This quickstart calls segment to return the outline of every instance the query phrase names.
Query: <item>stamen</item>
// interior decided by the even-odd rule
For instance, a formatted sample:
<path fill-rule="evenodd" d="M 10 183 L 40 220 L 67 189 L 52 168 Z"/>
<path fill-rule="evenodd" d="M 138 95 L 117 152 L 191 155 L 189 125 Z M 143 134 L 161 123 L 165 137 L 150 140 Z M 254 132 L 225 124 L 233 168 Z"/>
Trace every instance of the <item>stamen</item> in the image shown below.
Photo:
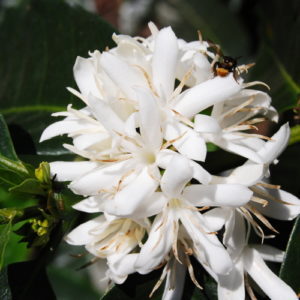
<path fill-rule="evenodd" d="M 163 270 L 160 278 L 155 285 L 152 290 L 149 296 L 149 298 L 151 298 L 155 291 L 158 289 L 165 278 L 167 274 L 168 269 L 168 265 L 166 265 Z"/>
<path fill-rule="evenodd" d="M 234 133 L 237 135 L 244 137 L 254 137 L 264 139 L 269 141 L 273 140 L 272 138 L 262 135 L 258 134 L 244 133 Z"/>
<path fill-rule="evenodd" d="M 244 72 L 248 73 L 248 70 L 256 64 L 254 63 L 250 63 L 246 65 L 241 65 L 237 67 L 238 72 L 242 73 Z"/>
<path fill-rule="evenodd" d="M 249 281 L 248 276 L 245 272 L 244 280 L 245 278 L 245 286 L 248 294 L 251 300 L 258 300 L 255 295 L 251 287 Z"/>
<path fill-rule="evenodd" d="M 170 98 L 170 100 L 176 97 L 180 94 L 188 79 L 191 77 L 192 73 L 192 68 L 186 72 L 181 81 L 174 91 L 173 92 Z"/>
<path fill-rule="evenodd" d="M 251 190 L 256 193 L 263 196 L 268 199 L 271 200 L 287 205 L 294 205 L 294 204 L 284 201 L 275 197 L 271 195 L 266 191 L 262 190 L 258 187 L 253 186 L 249 188 L 251 189 Z"/>
<path fill-rule="evenodd" d="M 200 30 L 197 30 L 198 38 L 201 43 L 203 40 L 202 34 Z"/>
<path fill-rule="evenodd" d="M 203 288 L 198 282 L 196 279 L 194 272 L 194 270 L 189 258 L 190 257 L 186 255 L 184 256 L 185 262 L 186 266 L 187 265 L 190 277 L 193 283 L 201 290 L 203 290 Z"/>
<path fill-rule="evenodd" d="M 250 200 L 250 201 L 254 201 L 253 202 L 261 204 L 264 208 L 265 207 L 268 205 L 268 201 L 264 199 L 254 196 L 252 196 Z"/>
<path fill-rule="evenodd" d="M 182 138 L 187 132 L 186 130 L 185 132 L 176 138 L 165 142 L 161 147 L 161 150 L 166 149 L 170 146 L 175 142 Z"/>
<path fill-rule="evenodd" d="M 177 243 L 178 237 L 179 225 L 177 221 L 173 220 L 173 227 L 174 237 L 172 245 L 173 252 L 176 259 L 181 265 L 182 263 L 180 259 L 179 259 Z"/>
<path fill-rule="evenodd" d="M 271 224 L 257 209 L 252 206 L 248 204 L 247 203 L 247 208 L 261 221 L 264 225 L 272 231 L 278 234 L 280 233 L 271 225 Z"/>
<path fill-rule="evenodd" d="M 232 109 L 228 111 L 222 115 L 221 115 L 220 119 L 227 118 L 227 117 L 231 117 L 238 112 L 242 110 L 241 109 L 250 104 L 254 101 L 255 97 L 253 96 L 251 97 L 246 101 L 240 104 L 239 106 L 235 107 Z"/>
<path fill-rule="evenodd" d="M 261 186 L 271 189 L 280 189 L 281 187 L 280 185 L 276 185 L 270 184 L 264 182 L 261 182 L 257 183 L 254 185 Z"/>
<path fill-rule="evenodd" d="M 154 87 L 151 77 L 149 75 L 146 70 L 144 70 L 141 66 L 137 65 L 133 65 L 137 68 L 141 71 L 142 71 L 143 74 L 147 82 L 150 89 L 153 93 L 155 96 L 159 97 L 157 92 Z"/>
<path fill-rule="evenodd" d="M 253 118 L 255 119 L 248 120 L 241 123 L 239 124 L 255 124 L 260 123 L 266 121 L 266 118 Z"/>
<path fill-rule="evenodd" d="M 270 89 L 270 87 L 265 83 L 261 81 L 252 81 L 254 82 L 245 83 L 243 84 L 243 88 L 247 88 L 255 85 L 261 85 L 265 86 L 269 91 Z"/>
<path fill-rule="evenodd" d="M 172 110 L 178 119 L 183 123 L 192 128 L 194 128 L 194 123 L 184 116 L 175 110 L 173 108 Z"/>

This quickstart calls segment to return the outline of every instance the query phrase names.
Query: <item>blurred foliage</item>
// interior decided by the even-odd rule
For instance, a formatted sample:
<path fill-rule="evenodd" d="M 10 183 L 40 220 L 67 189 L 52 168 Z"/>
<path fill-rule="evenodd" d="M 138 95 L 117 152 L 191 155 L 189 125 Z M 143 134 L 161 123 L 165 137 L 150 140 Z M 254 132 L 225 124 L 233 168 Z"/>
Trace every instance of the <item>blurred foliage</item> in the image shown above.
<path fill-rule="evenodd" d="M 0 266 L 9 266 L 2 269 L 0 275 L 0 299 L 86 299 L 99 299 L 99 293 L 94 290 L 88 278 L 88 269 L 76 271 L 86 260 L 70 259 L 71 250 L 61 242 L 65 233 L 70 231 L 78 221 L 78 214 L 70 208 L 79 199 L 62 185 L 56 184 L 46 171 L 35 171 L 41 161 L 72 160 L 73 156 L 60 145 L 68 139 L 60 137 L 39 144 L 39 138 L 44 128 L 53 121 L 50 113 L 65 110 L 67 104 L 71 103 L 76 107 L 80 107 L 81 103 L 66 90 L 66 86 L 76 87 L 71 70 L 77 56 L 88 57 L 88 51 L 103 50 L 106 46 L 113 47 L 111 36 L 115 29 L 97 16 L 89 13 L 78 7 L 70 7 L 61 0 L 17 0 L 18 6 L 0 11 L 0 109 L 9 127 L 1 116 L 0 120 Z M 299 101 L 300 87 L 300 69 L 298 56 L 300 52 L 300 2 L 296 0 L 275 0 L 271 1 L 249 0 L 154 0 L 141 21 L 141 26 L 151 20 L 162 26 L 172 25 L 178 37 L 188 40 L 196 40 L 199 28 L 204 38 L 220 44 L 225 55 L 240 57 L 239 63 L 256 62 L 256 66 L 249 71 L 247 80 L 262 80 L 270 86 L 274 106 L 281 112 L 290 111 L 282 116 L 282 122 L 289 121 L 293 126 L 298 122 L 291 110 Z M 298 126 L 292 128 L 291 145 L 280 158 L 280 164 L 272 167 L 272 179 L 291 192 L 299 194 L 299 183 L 292 178 L 299 178 L 299 146 L 300 134 Z M 146 276 L 135 274 L 130 276 L 124 285 L 117 286 L 105 295 L 103 299 L 146 299 L 160 275 L 159 270 Z M 287 254 L 280 275 L 297 290 L 300 276 L 299 245 L 299 219 L 288 242 Z M 187 278 L 184 291 L 187 299 L 216 299 L 216 283 L 195 263 L 197 280 L 205 287 L 202 292 Z M 209 171 L 216 173 L 233 167 L 241 162 L 236 156 L 217 150 L 213 145 L 209 145 L 211 153 L 208 158 Z M 285 235 L 283 240 L 287 239 L 290 229 L 279 223 Z M 160 288 L 151 299 L 160 299 L 162 292 Z M 275 241 L 279 246 L 283 241 Z M 217 157 L 221 164 L 216 165 Z"/>
<path fill-rule="evenodd" d="M 1 66 L 0 71 L 0 111 L 5 117 L 9 125 L 14 127 L 15 139 L 23 139 L 27 132 L 33 141 L 32 152 L 27 154 L 35 154 L 35 150 L 39 154 L 57 155 L 67 152 L 61 145 L 64 139 L 60 138 L 38 144 L 41 133 L 45 127 L 55 120 L 49 115 L 53 112 L 66 110 L 67 104 L 72 103 L 77 106 L 81 104 L 66 90 L 67 86 L 75 87 L 72 70 L 75 60 L 77 56 L 88 56 L 88 51 L 93 51 L 97 49 L 103 49 L 107 46 L 111 47 L 115 43 L 110 39 L 114 29 L 98 17 L 89 13 L 78 7 L 70 7 L 61 0 L 34 0 L 30 1 L 24 1 L 20 7 L 5 10 L 4 19 L 1 24 L 0 37 L 1 44 L 0 53 Z M 19 150 L 24 152 L 24 146 Z"/>

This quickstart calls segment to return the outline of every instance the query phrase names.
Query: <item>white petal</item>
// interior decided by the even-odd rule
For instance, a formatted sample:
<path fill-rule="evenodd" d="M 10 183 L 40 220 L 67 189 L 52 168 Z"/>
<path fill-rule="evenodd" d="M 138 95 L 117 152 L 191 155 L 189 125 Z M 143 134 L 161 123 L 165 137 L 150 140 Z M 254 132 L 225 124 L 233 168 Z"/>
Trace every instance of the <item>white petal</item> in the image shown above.
<path fill-rule="evenodd" d="M 138 254 L 130 254 L 123 256 L 120 259 L 117 255 L 115 256 L 108 257 L 108 265 L 110 270 L 109 274 L 111 279 L 117 284 L 121 284 L 126 280 L 128 275 L 133 273 L 137 270 L 134 269 L 134 264 L 138 256 Z"/>
<path fill-rule="evenodd" d="M 197 114 L 195 117 L 195 122 L 194 120 L 195 125 L 194 129 L 198 132 L 209 133 L 216 133 L 221 131 L 221 127 L 220 127 L 218 122 L 213 118 L 212 117 L 207 115 Z"/>
<path fill-rule="evenodd" d="M 85 212 L 90 213 L 102 212 L 103 210 L 103 204 L 101 200 L 102 200 L 100 196 L 92 196 L 90 197 L 85 199 L 79 202 L 72 206 L 74 209 Z"/>
<path fill-rule="evenodd" d="M 93 230 L 102 223 L 106 221 L 103 215 L 101 216 L 96 218 L 82 224 L 77 227 L 70 232 L 65 238 L 65 239 L 69 244 L 74 245 L 85 245 L 90 243 L 95 239 L 95 235 L 94 234 L 90 234 L 90 231 Z"/>
<path fill-rule="evenodd" d="M 162 298 L 162 300 L 175 300 L 180 299 L 182 298 L 182 294 L 185 282 L 186 266 L 182 264 L 181 264 L 175 259 L 173 259 L 174 261 L 173 265 L 170 266 L 167 275 L 164 291 Z"/>
<path fill-rule="evenodd" d="M 148 167 L 145 167 L 141 172 L 134 180 L 118 192 L 112 200 L 111 202 L 107 202 L 106 209 L 107 212 L 114 215 L 119 216 L 125 217 L 129 216 L 134 217 L 134 216 L 139 217 L 135 212 L 139 210 L 139 206 L 142 205 L 145 198 L 151 196 L 155 191 L 159 183 L 156 178 L 151 175 Z M 155 176 L 159 176 L 157 173 Z"/>
<path fill-rule="evenodd" d="M 243 266 L 242 262 L 238 261 L 234 266 L 230 273 L 226 275 L 219 275 L 218 278 L 218 299 L 223 300 L 240 300 L 245 299 L 244 277 L 244 273 Z"/>
<path fill-rule="evenodd" d="M 101 100 L 95 97 L 90 94 L 88 99 L 89 103 L 89 106 L 93 109 L 93 113 L 100 122 L 108 131 L 113 132 L 117 132 L 122 133 L 124 129 L 125 125 L 124 123 L 108 104 Z"/>
<path fill-rule="evenodd" d="M 192 211 L 187 209 L 183 211 L 182 210 L 180 219 L 183 225 L 188 233 L 190 237 L 193 241 L 193 245 L 197 250 L 197 252 L 204 252 L 207 262 L 214 273 L 219 274 L 225 274 L 229 273 L 233 266 L 232 261 L 229 255 L 223 246 L 219 241 L 215 234 L 209 232 L 209 228 L 204 223 L 204 219 L 200 213 Z"/>
<path fill-rule="evenodd" d="M 241 206 L 247 203 L 250 199 L 253 193 L 246 187 L 242 185 L 234 184 L 219 184 L 215 185 L 191 185 L 185 188 L 183 195 L 184 198 L 191 203 L 196 206 L 227 206 L 231 207 Z"/>
<path fill-rule="evenodd" d="M 213 139 L 210 141 L 225 150 L 239 155 L 243 157 L 247 158 L 252 161 L 258 163 L 263 163 L 263 159 L 261 157 L 257 152 L 257 151 L 252 150 L 249 146 L 245 146 L 243 143 L 239 144 L 239 141 L 233 140 L 228 137 L 232 135 L 233 134 L 224 134 L 219 138 Z"/>
<path fill-rule="evenodd" d="M 280 189 L 276 190 L 277 189 L 268 189 L 260 188 L 264 191 L 268 193 L 275 198 L 274 200 L 270 199 L 268 203 L 265 207 L 255 204 L 256 208 L 257 208 L 266 216 L 281 220 L 292 220 L 297 217 L 300 213 L 300 199 L 290 193 Z M 286 204 L 279 202 L 280 200 L 290 204 Z M 277 198 L 279 201 L 276 201 Z"/>
<path fill-rule="evenodd" d="M 137 86 L 147 87 L 146 80 L 144 79 L 143 74 L 140 70 L 131 66 L 124 61 L 117 57 L 105 51 L 101 56 L 100 62 L 105 71 L 112 80 L 122 91 L 130 100 L 134 100 L 137 93 L 132 89 Z"/>
<path fill-rule="evenodd" d="M 109 163 L 87 173 L 84 176 L 76 178 L 69 186 L 72 190 L 74 192 L 81 195 L 96 195 L 100 193 L 102 189 L 108 190 L 117 185 L 119 181 L 123 174 L 126 174 L 129 170 L 131 166 L 128 161 L 122 161 L 120 162 L 111 164 Z"/>
<path fill-rule="evenodd" d="M 161 147 L 162 139 L 161 125 L 160 116 L 160 112 L 156 101 L 152 95 L 146 91 L 141 89 L 136 89 L 138 101 L 139 101 L 139 121 L 141 135 L 148 148 L 157 150 Z"/>
<path fill-rule="evenodd" d="M 51 162 L 50 165 L 51 175 L 54 176 L 56 175 L 56 180 L 61 181 L 71 181 L 76 179 L 82 176 L 86 173 L 98 167 L 99 167 L 99 163 L 90 161 L 68 162 L 58 161 L 56 162 Z"/>
<path fill-rule="evenodd" d="M 139 218 L 143 218 L 148 217 L 159 214 L 161 212 L 168 201 L 168 197 L 167 199 L 161 192 L 154 192 L 150 197 L 146 197 L 135 211 L 135 215 Z"/>
<path fill-rule="evenodd" d="M 155 89 L 159 92 L 160 96 L 164 96 L 169 97 L 173 91 L 175 79 L 175 73 L 178 54 L 178 48 L 177 39 L 170 26 L 159 31 L 155 39 L 155 46 L 152 63 L 152 75 L 154 83 Z"/>
<path fill-rule="evenodd" d="M 173 219 L 169 213 L 164 216 L 161 214 L 156 217 L 154 221 L 146 243 L 143 245 L 137 260 L 135 264 L 135 268 L 138 272 L 142 274 L 146 274 L 150 272 L 162 262 L 168 254 L 171 249 L 174 237 L 173 223 Z"/>
<path fill-rule="evenodd" d="M 228 209 L 220 208 L 214 208 L 203 214 L 203 218 L 204 218 L 207 225 L 212 232 L 215 232 L 221 230 L 229 216 L 229 212 Z"/>
<path fill-rule="evenodd" d="M 189 159 L 188 162 L 189 166 L 192 168 L 193 174 L 193 178 L 194 178 L 200 182 L 200 183 L 207 184 L 211 181 L 212 176 L 199 164 Z M 170 163 L 170 161 L 174 158 L 172 157 L 177 157 L 182 156 L 176 152 L 173 151 L 168 149 L 164 150 L 160 151 L 157 156 L 157 160 L 156 161 L 159 167 L 166 169 Z"/>
<path fill-rule="evenodd" d="M 77 57 L 75 64 L 73 68 L 74 75 L 77 85 L 84 96 L 88 96 L 90 93 L 97 97 L 101 97 L 95 80 L 96 72 L 96 67 L 93 63 L 93 58 L 90 58 L 86 59 L 81 57 Z"/>
<path fill-rule="evenodd" d="M 279 300 L 286 299 L 293 300 L 298 300 L 298 298 L 293 290 L 283 281 L 272 272 L 267 266 L 257 251 L 248 247 L 244 252 L 244 262 L 245 268 L 254 281 L 255 281 L 268 297 L 269 297 L 273 300 Z"/>
<path fill-rule="evenodd" d="M 64 120 L 56 122 L 48 126 L 43 132 L 40 138 L 40 142 L 42 142 L 56 136 L 70 133 L 75 132 L 82 129 L 87 130 L 92 129 L 90 130 L 97 129 L 97 127 L 96 126 L 87 122 L 83 120 L 77 119 L 79 120 Z"/>
<path fill-rule="evenodd" d="M 111 141 L 110 136 L 108 133 L 104 132 L 105 133 L 90 133 L 92 134 L 85 133 L 81 135 L 77 136 L 73 138 L 73 143 L 74 147 L 80 150 L 84 150 L 94 145 L 97 145 L 97 148 L 104 148 L 105 150 L 111 146 Z"/>
<path fill-rule="evenodd" d="M 289 139 L 290 133 L 290 129 L 288 123 L 282 125 L 280 129 L 272 136 L 270 141 L 266 142 L 264 146 L 260 149 L 258 153 L 265 163 L 270 163 L 274 161 L 281 153 L 287 145 Z"/>
<path fill-rule="evenodd" d="M 173 144 L 176 149 L 182 154 L 188 157 L 188 158 L 200 161 L 204 161 L 206 156 L 206 145 L 204 140 L 201 135 L 194 130 L 187 126 L 179 122 L 171 120 L 174 121 L 166 123 L 164 134 L 165 135 L 165 139 L 169 141 L 174 140 Z"/>
<path fill-rule="evenodd" d="M 244 248 L 246 244 L 246 231 L 244 218 L 240 213 L 233 209 L 230 209 L 230 212 L 231 216 L 229 216 L 225 225 L 225 231 L 223 237 L 223 243 L 227 248 L 228 251 L 233 259 L 239 257 Z"/>
<path fill-rule="evenodd" d="M 269 245 L 251 245 L 251 247 L 258 251 L 261 257 L 265 260 L 269 261 L 282 263 L 283 261 L 285 252 L 281 250 L 276 248 Z"/>
<path fill-rule="evenodd" d="M 251 186 L 255 184 L 260 180 L 261 180 L 264 175 L 264 171 L 265 169 L 263 164 L 247 164 L 236 168 L 231 172 L 229 176 L 224 177 L 218 176 L 214 176 L 212 180 L 212 183 L 217 184 L 215 183 L 220 183 L 241 184 L 247 186 Z"/>
<path fill-rule="evenodd" d="M 163 192 L 171 198 L 179 197 L 185 185 L 191 180 L 192 176 L 192 168 L 189 166 L 188 159 L 182 156 L 175 156 L 170 162 L 166 170 L 161 179 L 161 188 Z"/>
<path fill-rule="evenodd" d="M 211 182 L 212 176 L 199 164 L 191 160 L 189 160 L 189 164 L 193 171 L 193 178 L 194 178 L 199 181 L 199 182 L 203 184 L 207 184 Z"/>
<path fill-rule="evenodd" d="M 102 294 L 103 294 L 110 288 L 111 282 L 110 278 L 107 275 L 108 268 L 106 259 L 99 259 L 94 263 L 89 266 L 90 278 L 95 288 Z"/>
<path fill-rule="evenodd" d="M 206 155 L 206 145 L 204 139 L 198 134 L 195 131 L 191 130 L 187 130 L 187 132 L 179 139 L 173 143 L 173 144 L 178 151 L 182 154 L 187 156 L 188 158 L 199 161 L 205 161 Z"/>
<path fill-rule="evenodd" d="M 214 78 L 201 83 L 187 91 L 180 100 L 175 107 L 175 110 L 186 117 L 191 118 L 196 114 L 205 109 L 219 102 L 221 102 L 232 96 L 242 89 L 242 85 L 238 84 L 231 74 L 229 76 L 223 77 L 218 76 Z"/>

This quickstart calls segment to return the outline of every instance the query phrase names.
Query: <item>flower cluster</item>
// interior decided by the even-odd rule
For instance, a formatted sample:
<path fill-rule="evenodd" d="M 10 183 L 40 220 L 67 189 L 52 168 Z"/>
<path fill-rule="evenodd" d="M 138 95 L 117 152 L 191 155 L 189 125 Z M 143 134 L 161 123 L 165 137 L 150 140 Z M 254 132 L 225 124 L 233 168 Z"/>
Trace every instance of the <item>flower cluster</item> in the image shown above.
<path fill-rule="evenodd" d="M 114 35 L 115 48 L 103 52 L 95 51 L 87 59 L 78 57 L 74 67 L 74 76 L 80 92 L 69 88 L 71 92 L 81 99 L 86 105 L 83 109 L 77 110 L 69 106 L 66 112 L 53 114 L 66 118 L 49 126 L 42 134 L 41 141 L 64 134 L 72 138 L 73 144 L 63 146 L 84 159 L 77 161 L 51 163 L 51 172 L 60 181 L 70 181 L 69 188 L 76 194 L 82 195 L 86 198 L 73 206 L 76 210 L 91 213 L 99 213 L 99 216 L 75 228 L 66 238 L 67 242 L 74 245 L 83 245 L 96 257 L 107 261 L 106 277 L 118 284 L 123 283 L 129 274 L 136 272 L 145 274 L 159 268 L 163 269 L 161 277 L 154 291 L 166 277 L 163 299 L 179 299 L 182 291 L 186 270 L 197 287 L 202 288 L 195 278 L 190 256 L 194 257 L 217 282 L 219 299 L 245 299 L 245 286 L 251 294 L 251 288 L 247 280 L 247 273 L 271 299 L 297 299 L 293 290 L 269 269 L 263 260 L 282 261 L 283 252 L 266 245 L 248 245 L 249 234 L 252 230 L 264 240 L 264 228 L 277 233 L 265 216 L 285 220 L 294 219 L 300 212 L 300 201 L 296 197 L 267 182 L 270 164 L 274 163 L 286 145 L 289 137 L 289 128 L 286 123 L 270 138 L 256 133 L 256 124 L 266 119 L 277 120 L 276 110 L 270 105 L 271 99 L 266 93 L 250 88 L 258 82 L 245 83 L 240 75 L 248 66 L 240 66 L 219 76 L 212 67 L 220 58 L 209 43 L 201 40 L 188 43 L 176 37 L 171 28 L 158 29 L 150 22 L 151 37 L 145 38 Z M 205 168 L 208 142 L 246 159 L 244 164 L 217 176 L 209 173 Z"/>

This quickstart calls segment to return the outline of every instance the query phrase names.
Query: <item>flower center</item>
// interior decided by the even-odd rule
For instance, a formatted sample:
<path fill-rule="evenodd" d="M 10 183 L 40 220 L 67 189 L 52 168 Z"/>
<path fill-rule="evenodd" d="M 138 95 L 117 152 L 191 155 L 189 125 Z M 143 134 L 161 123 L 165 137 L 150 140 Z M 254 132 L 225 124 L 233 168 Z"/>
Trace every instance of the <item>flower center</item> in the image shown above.
<path fill-rule="evenodd" d="M 169 202 L 169 207 L 175 209 L 181 208 L 182 204 L 180 199 L 174 198 L 172 198 Z"/>
<path fill-rule="evenodd" d="M 138 156 L 137 154 L 139 160 L 144 164 L 149 165 L 155 163 L 156 159 L 156 154 L 151 151 L 144 150 L 140 152 L 139 151 Z"/>

